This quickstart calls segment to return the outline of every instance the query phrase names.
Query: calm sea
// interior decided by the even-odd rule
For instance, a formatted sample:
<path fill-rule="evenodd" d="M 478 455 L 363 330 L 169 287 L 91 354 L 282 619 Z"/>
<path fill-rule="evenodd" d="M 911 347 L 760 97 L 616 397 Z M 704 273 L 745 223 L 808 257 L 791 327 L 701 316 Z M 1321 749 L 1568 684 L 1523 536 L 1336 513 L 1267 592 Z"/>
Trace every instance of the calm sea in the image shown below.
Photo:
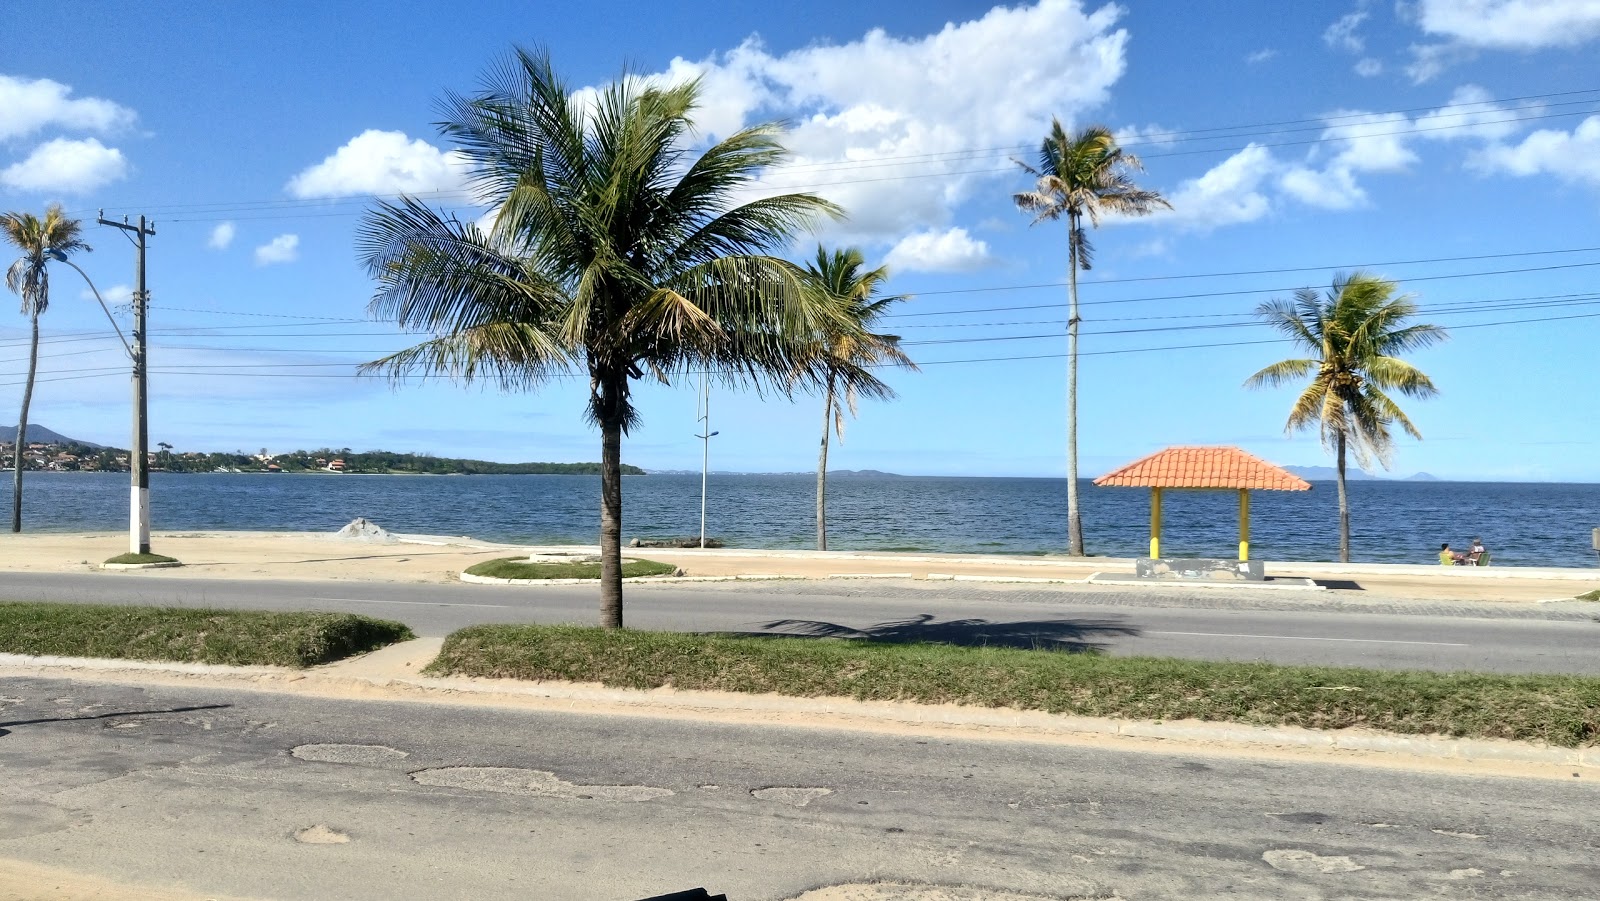
<path fill-rule="evenodd" d="M 393 531 L 453 535 L 520 543 L 595 543 L 598 529 L 598 476 L 415 476 L 157 473 L 152 475 L 153 527 L 159 530 L 256 530 L 331 531 L 362 515 Z M 1441 541 L 1461 547 L 1480 534 L 1500 565 L 1595 567 L 1589 531 L 1600 524 L 1600 484 L 1397 482 L 1350 482 L 1353 558 L 1378 562 L 1434 564 Z M 842 477 L 829 480 L 830 549 L 1038 554 L 1064 550 L 1066 482 L 1061 479 L 897 477 Z M 814 475 L 713 475 L 710 480 L 707 533 L 740 548 L 805 548 L 814 546 Z M 1268 560 L 1325 561 L 1337 556 L 1337 495 L 1333 482 L 1317 482 L 1313 491 L 1252 493 L 1252 556 Z M 29 473 L 24 488 L 25 528 L 31 531 L 125 530 L 128 475 L 124 474 Z M 624 538 L 699 533 L 700 476 L 649 475 L 624 479 Z M 1232 493 L 1167 492 L 1162 550 L 1171 555 L 1227 556 L 1237 541 L 1237 499 Z M 1086 548 L 1095 555 L 1138 556 L 1147 552 L 1148 491 L 1100 488 L 1083 483 Z M 0 511 L 10 512 L 10 474 L 0 483 Z"/>

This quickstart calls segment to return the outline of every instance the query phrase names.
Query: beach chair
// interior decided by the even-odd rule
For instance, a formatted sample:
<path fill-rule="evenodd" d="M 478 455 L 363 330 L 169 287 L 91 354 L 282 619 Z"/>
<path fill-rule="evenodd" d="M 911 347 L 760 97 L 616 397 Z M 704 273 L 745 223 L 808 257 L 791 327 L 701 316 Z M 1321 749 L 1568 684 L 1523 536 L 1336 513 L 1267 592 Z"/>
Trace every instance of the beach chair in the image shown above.
<path fill-rule="evenodd" d="M 1490 553 L 1486 550 L 1478 554 L 1469 556 L 1467 561 L 1468 565 L 1486 567 L 1490 565 Z"/>

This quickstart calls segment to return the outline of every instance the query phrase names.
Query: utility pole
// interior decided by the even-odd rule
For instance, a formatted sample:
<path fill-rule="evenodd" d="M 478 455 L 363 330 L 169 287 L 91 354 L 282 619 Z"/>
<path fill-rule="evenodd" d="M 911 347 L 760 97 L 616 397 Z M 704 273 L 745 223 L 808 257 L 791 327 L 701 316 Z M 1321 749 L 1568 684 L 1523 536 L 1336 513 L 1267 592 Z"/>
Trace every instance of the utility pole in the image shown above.
<path fill-rule="evenodd" d="M 703 441 L 701 516 L 700 514 L 700 547 L 704 550 L 706 541 L 706 517 L 707 479 L 709 452 L 709 438 L 720 433 L 709 430 L 709 390 L 708 373 L 702 373 L 702 379 L 698 421 L 702 422 L 704 433 L 695 435 Z"/>
<path fill-rule="evenodd" d="M 149 502 L 147 317 L 149 296 L 146 281 L 146 238 L 156 234 L 153 221 L 148 224 L 142 214 L 136 224 L 106 220 L 102 211 L 97 223 L 132 233 L 137 251 L 135 287 L 132 297 L 134 319 L 132 355 L 133 407 L 132 442 L 129 459 L 131 478 L 129 551 L 136 554 L 150 554 L 150 509 Z"/>

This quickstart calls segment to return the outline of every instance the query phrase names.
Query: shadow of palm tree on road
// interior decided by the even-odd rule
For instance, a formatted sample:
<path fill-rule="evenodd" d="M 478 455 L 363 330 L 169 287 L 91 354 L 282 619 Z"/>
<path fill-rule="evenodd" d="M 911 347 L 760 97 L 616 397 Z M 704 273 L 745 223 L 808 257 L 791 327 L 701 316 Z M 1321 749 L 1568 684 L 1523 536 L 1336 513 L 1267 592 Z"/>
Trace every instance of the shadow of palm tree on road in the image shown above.
<path fill-rule="evenodd" d="M 1117 619 L 1061 619 L 996 622 L 980 618 L 953 619 L 939 622 L 933 614 L 920 614 L 907 619 L 890 621 L 860 628 L 817 620 L 785 619 L 762 624 L 763 631 L 752 634 L 780 637 L 828 638 L 893 643 L 933 643 L 977 647 L 996 647 L 1073 652 L 1099 652 L 1107 646 L 1096 638 L 1140 636 L 1140 630 Z"/>

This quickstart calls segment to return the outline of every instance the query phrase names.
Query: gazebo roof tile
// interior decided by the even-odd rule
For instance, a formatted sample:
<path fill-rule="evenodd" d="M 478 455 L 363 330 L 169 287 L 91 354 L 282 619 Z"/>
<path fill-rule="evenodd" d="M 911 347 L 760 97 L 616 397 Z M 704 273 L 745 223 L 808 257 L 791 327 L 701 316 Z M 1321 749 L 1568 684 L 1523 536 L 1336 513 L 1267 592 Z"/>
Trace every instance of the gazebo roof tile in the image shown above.
<path fill-rule="evenodd" d="M 1310 490 L 1310 484 L 1285 470 L 1234 447 L 1224 446 L 1175 446 L 1138 460 L 1094 480 L 1094 485 L 1114 487 L 1152 487 L 1206 489 L 1302 490 Z"/>

